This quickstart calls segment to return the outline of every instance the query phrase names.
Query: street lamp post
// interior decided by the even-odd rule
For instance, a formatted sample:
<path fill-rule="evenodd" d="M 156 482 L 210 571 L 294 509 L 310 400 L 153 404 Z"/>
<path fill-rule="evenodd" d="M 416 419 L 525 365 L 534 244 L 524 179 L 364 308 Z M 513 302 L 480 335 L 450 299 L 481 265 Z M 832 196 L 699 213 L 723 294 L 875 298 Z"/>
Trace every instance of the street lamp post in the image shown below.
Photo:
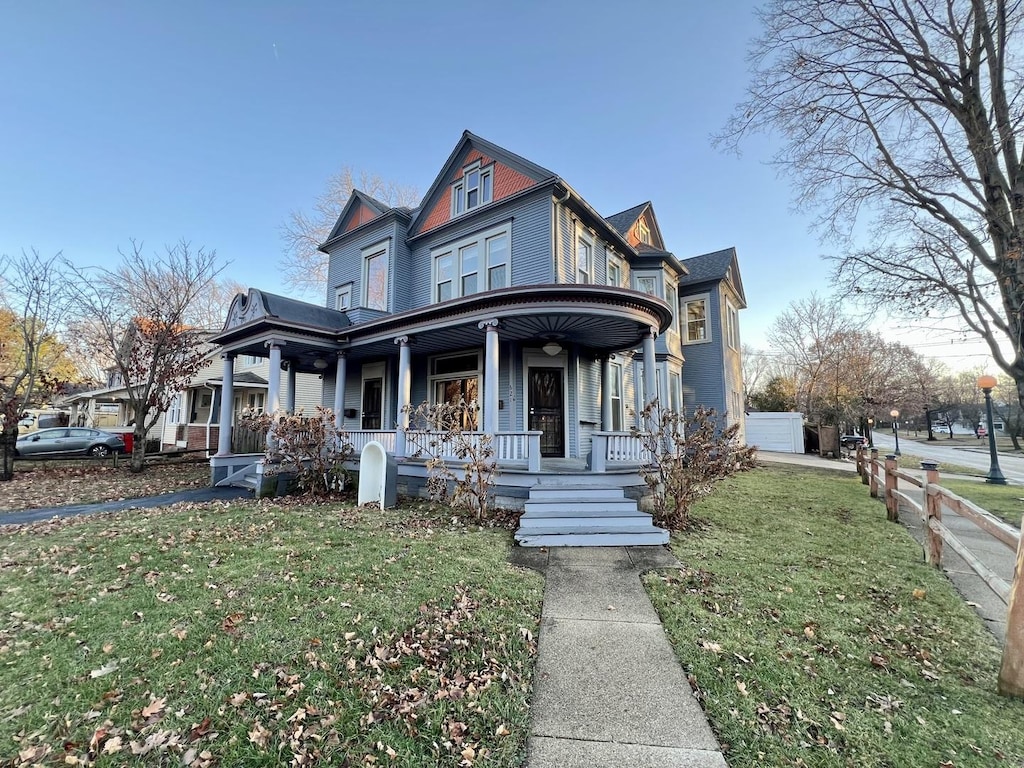
<path fill-rule="evenodd" d="M 868 432 L 867 436 L 868 440 L 868 447 L 873 449 L 873 435 L 874 419 L 870 417 L 867 420 Z"/>
<path fill-rule="evenodd" d="M 990 469 L 985 482 L 992 484 L 1006 484 L 1006 480 L 999 466 L 994 433 L 991 392 L 996 385 L 997 381 L 995 377 L 988 375 L 984 375 L 978 378 L 978 385 L 982 390 L 985 396 L 986 412 L 990 457 Z"/>
<path fill-rule="evenodd" d="M 898 434 L 898 420 L 900 413 L 898 409 L 893 409 L 889 412 L 892 419 L 892 427 L 895 440 L 895 447 L 894 456 L 900 456 L 901 454 L 899 447 Z"/>

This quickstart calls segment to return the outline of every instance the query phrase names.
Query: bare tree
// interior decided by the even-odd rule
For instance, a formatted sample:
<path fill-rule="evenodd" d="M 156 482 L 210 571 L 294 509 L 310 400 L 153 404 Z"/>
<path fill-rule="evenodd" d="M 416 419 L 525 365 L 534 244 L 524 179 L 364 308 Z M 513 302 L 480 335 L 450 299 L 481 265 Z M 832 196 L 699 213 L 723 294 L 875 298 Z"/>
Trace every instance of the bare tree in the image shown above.
<path fill-rule="evenodd" d="M 232 301 L 237 294 L 247 292 L 247 287 L 235 279 L 225 278 L 218 280 L 211 280 L 206 290 L 200 291 L 187 310 L 185 321 L 191 326 L 212 331 L 219 331 L 223 326 Z"/>
<path fill-rule="evenodd" d="M 842 246 L 836 269 L 843 284 L 869 302 L 924 317 L 939 312 L 957 318 L 986 341 L 999 367 L 1015 380 L 1019 400 L 1024 401 L 1024 171 L 1021 158 L 1024 48 L 1021 31 L 1024 8 L 1020 0 L 772 0 L 760 14 L 765 33 L 752 47 L 753 78 L 746 98 L 716 141 L 734 147 L 750 133 L 764 131 L 783 138 L 774 162 L 794 178 L 798 204 L 819 211 L 818 227 Z M 855 222 L 873 233 L 868 247 L 858 247 L 851 236 Z M 1013 349 L 1009 356 L 999 346 L 1008 339 Z"/>
<path fill-rule="evenodd" d="M 406 206 L 413 207 L 419 203 L 419 192 L 413 187 L 400 185 L 364 171 L 358 172 L 347 166 L 328 179 L 326 187 L 316 200 L 310 212 L 293 210 L 281 228 L 285 256 L 282 261 L 285 285 L 303 295 L 322 297 L 326 289 L 328 257 L 318 249 L 325 242 L 354 190 L 358 190 L 392 207 Z"/>
<path fill-rule="evenodd" d="M 84 340 L 97 357 L 111 360 L 125 389 L 134 420 L 134 436 L 130 468 L 137 473 L 144 468 L 146 435 L 170 405 L 172 399 L 201 366 L 207 350 L 205 330 L 190 324 L 191 313 L 199 299 L 207 293 L 221 270 L 214 251 L 194 250 L 185 240 L 166 248 L 163 255 L 146 256 L 140 243 L 132 241 L 130 250 L 122 253 L 117 269 L 74 270 L 78 277 L 76 296 L 82 316 L 78 318 L 81 328 L 92 330 L 92 335 Z"/>
<path fill-rule="evenodd" d="M 56 335 L 68 310 L 69 304 L 68 284 L 60 256 L 44 257 L 34 249 L 17 257 L 0 256 L 0 424 L 0 482 L 13 479 L 13 464 L 19 417 L 26 406 L 36 398 L 47 398 L 57 393 L 69 376 L 55 371 L 56 362 L 64 350 Z"/>

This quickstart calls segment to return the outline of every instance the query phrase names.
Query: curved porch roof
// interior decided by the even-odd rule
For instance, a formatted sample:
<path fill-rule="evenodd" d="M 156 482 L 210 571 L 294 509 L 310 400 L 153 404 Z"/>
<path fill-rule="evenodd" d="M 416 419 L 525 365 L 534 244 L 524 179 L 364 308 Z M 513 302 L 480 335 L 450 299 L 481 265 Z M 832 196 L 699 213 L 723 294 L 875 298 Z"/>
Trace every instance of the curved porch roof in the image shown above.
<path fill-rule="evenodd" d="M 396 356 L 395 338 L 409 336 L 416 354 L 435 354 L 484 344 L 485 331 L 478 326 L 483 321 L 498 319 L 500 339 L 541 345 L 553 339 L 564 346 L 575 345 L 594 357 L 637 347 L 651 328 L 663 333 L 672 322 L 672 310 L 658 297 L 626 289 L 599 285 L 562 285 L 540 284 L 478 293 L 346 327 L 335 315 L 344 316 L 341 312 L 290 300 L 288 304 L 277 302 L 278 313 L 268 312 L 270 302 L 252 302 L 256 289 L 251 290 L 247 301 L 231 311 L 224 329 L 213 340 L 232 353 L 265 356 L 267 342 L 284 342 L 284 357 L 299 361 L 298 370 L 312 370 L 315 358 L 345 350 L 351 360 Z"/>

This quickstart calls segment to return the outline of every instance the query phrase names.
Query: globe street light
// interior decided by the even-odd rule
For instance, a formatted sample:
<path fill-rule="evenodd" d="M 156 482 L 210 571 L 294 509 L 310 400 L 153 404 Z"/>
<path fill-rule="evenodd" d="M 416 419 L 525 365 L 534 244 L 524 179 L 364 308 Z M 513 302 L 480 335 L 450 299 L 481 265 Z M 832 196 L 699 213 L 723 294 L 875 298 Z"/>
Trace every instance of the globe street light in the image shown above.
<path fill-rule="evenodd" d="M 873 437 L 874 419 L 870 417 L 867 420 L 868 431 L 867 435 L 868 439 L 868 447 L 873 449 Z"/>
<path fill-rule="evenodd" d="M 991 391 L 996 385 L 997 381 L 995 377 L 988 375 L 979 376 L 977 383 L 985 395 L 987 426 L 990 455 L 990 469 L 985 482 L 992 484 L 1007 484 L 999 466 L 993 426 Z"/>
<path fill-rule="evenodd" d="M 900 456 L 901 454 L 899 447 L 898 436 L 898 420 L 900 413 L 898 409 L 893 409 L 889 412 L 892 419 L 892 427 L 895 440 L 895 447 L 894 456 Z"/>

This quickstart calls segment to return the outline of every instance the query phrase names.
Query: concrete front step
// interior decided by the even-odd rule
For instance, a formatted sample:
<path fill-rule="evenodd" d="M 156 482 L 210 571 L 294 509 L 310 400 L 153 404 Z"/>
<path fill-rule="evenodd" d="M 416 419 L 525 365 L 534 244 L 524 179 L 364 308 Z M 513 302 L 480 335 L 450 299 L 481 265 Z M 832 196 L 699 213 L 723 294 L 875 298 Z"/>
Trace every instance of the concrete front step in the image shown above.
<path fill-rule="evenodd" d="M 531 498 L 524 503 L 524 517 L 532 518 L 578 516 L 585 517 L 625 516 L 638 513 L 636 502 L 631 500 L 605 501 L 592 500 L 582 501 L 535 501 Z"/>
<path fill-rule="evenodd" d="M 669 540 L 669 535 L 667 531 L 655 528 L 653 533 L 603 533 L 581 534 L 557 534 L 553 535 L 543 534 L 525 536 L 521 537 L 517 531 L 516 540 L 523 547 L 598 547 L 633 546 L 655 546 L 667 544 Z"/>
<path fill-rule="evenodd" d="M 599 517 L 591 518 L 569 517 L 526 519 L 521 518 L 517 537 L 540 534 L 613 533 L 651 533 L 660 530 L 653 526 L 649 515 L 638 514 L 630 517 Z"/>

